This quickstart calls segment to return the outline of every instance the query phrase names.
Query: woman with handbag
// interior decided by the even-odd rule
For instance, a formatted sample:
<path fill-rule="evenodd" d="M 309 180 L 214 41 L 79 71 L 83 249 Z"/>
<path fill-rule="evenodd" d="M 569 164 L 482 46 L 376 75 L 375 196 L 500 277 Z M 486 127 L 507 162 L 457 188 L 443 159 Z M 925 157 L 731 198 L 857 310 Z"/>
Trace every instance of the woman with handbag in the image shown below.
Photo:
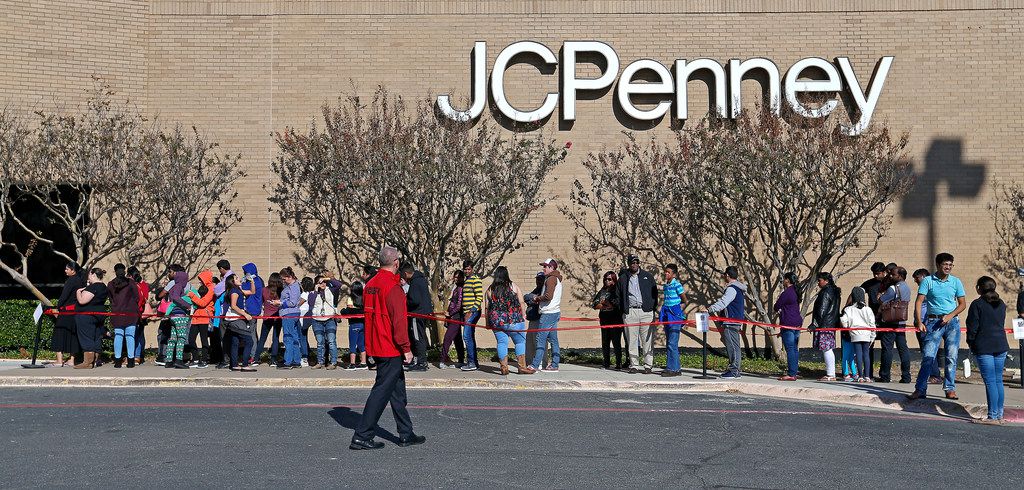
<path fill-rule="evenodd" d="M 246 372 L 253 372 L 257 370 L 250 366 L 250 360 L 248 354 L 252 347 L 252 337 L 251 333 L 254 326 L 251 315 L 245 310 L 245 295 L 240 286 L 239 278 L 234 274 L 229 274 L 225 279 L 225 293 L 228 299 L 224 315 L 225 326 L 224 333 L 227 337 L 229 365 L 231 371 Z"/>
<path fill-rule="evenodd" d="M 905 332 L 899 329 L 906 329 L 909 316 L 908 312 L 912 293 L 906 281 L 907 271 L 903 266 L 890 269 L 887 281 L 888 287 L 881 292 L 879 299 L 881 305 L 879 309 L 879 326 L 882 330 L 877 333 L 881 341 L 881 363 L 879 369 L 879 382 L 891 383 L 891 372 L 894 344 L 900 359 L 901 374 L 899 382 L 904 384 L 912 382 L 910 367 L 910 355 Z"/>
<path fill-rule="evenodd" d="M 618 302 L 617 289 L 618 278 L 615 272 L 608 271 L 603 274 L 602 286 L 597 292 L 592 302 L 592 307 L 599 311 L 599 319 L 601 327 L 601 340 L 603 360 L 603 368 L 607 370 L 611 368 L 610 360 L 612 348 L 614 348 L 615 362 L 615 371 L 622 371 L 622 339 L 624 335 L 624 327 L 604 327 L 608 325 L 622 325 L 622 312 Z"/>

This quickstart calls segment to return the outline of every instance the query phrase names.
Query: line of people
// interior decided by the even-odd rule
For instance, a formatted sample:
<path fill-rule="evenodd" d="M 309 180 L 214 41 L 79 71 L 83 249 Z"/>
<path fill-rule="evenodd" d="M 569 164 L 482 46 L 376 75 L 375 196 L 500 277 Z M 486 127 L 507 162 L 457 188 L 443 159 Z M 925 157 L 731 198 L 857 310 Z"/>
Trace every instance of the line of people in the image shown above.
<path fill-rule="evenodd" d="M 271 275 L 265 283 L 253 263 L 244 264 L 241 275 L 234 273 L 228 260 L 217 263 L 219 277 L 208 271 L 198 273 L 198 288 L 181 266 L 170 265 L 163 284 L 149 301 L 150 288 L 136 269 L 117 264 L 112 281 L 104 283 L 105 271 L 97 267 L 85 272 L 72 263 L 65 268 L 68 278 L 58 302 L 59 310 L 81 314 L 57 317 L 52 346 L 61 365 L 73 363 L 73 357 L 63 358 L 63 353 L 83 353 L 77 368 L 86 369 L 100 364 L 100 346 L 107 332 L 105 316 L 87 314 L 110 310 L 115 368 L 143 363 L 144 320 L 154 312 L 161 316 L 156 363 L 174 369 L 203 368 L 214 362 L 219 367 L 250 373 L 260 362 L 269 339 L 270 366 L 287 369 L 310 366 L 316 369 L 337 369 L 337 315 L 362 315 L 363 284 L 376 274 L 374 267 L 363 268 L 361 276 L 346 287 L 330 273 L 300 280 L 289 266 Z M 928 384 L 942 384 L 946 398 L 957 399 L 955 380 L 960 341 L 959 316 L 967 307 L 963 285 L 952 273 L 954 257 L 945 253 L 937 255 L 935 273 L 920 268 L 911 275 L 919 287 L 915 296 L 907 283 L 907 270 L 895 264 L 873 263 L 871 278 L 852 290 L 844 302 L 831 274 L 823 272 L 816 277 L 818 290 L 809 316 L 813 347 L 821 352 L 827 371 L 820 381 L 837 381 L 835 347 L 841 347 L 842 380 L 850 382 L 890 382 L 894 352 L 900 360 L 900 384 L 913 382 L 905 330 L 910 323 L 915 327 L 923 357 L 911 399 L 926 398 Z M 481 318 L 496 337 L 501 374 L 509 374 L 508 353 L 511 344 L 519 373 L 558 372 L 560 360 L 558 333 L 564 280 L 554 257 L 541 262 L 534 289 L 526 293 L 513 282 L 506 267 L 497 267 L 486 290 L 468 259 L 453 275 L 439 369 L 478 370 L 476 327 Z M 655 316 L 666 336 L 666 364 L 659 374 L 664 377 L 680 376 L 679 338 L 688 300 L 674 263 L 664 266 L 661 286 L 633 255 L 619 274 L 608 270 L 592 303 L 602 326 L 627 325 L 601 329 L 603 368 L 654 374 Z M 976 286 L 980 297 L 972 304 L 967 319 L 968 343 L 986 380 L 1001 375 L 1008 346 L 1003 329 L 1006 308 L 995 291 L 995 280 L 982 276 Z M 741 377 L 741 332 L 745 318 L 747 287 L 740 281 L 737 267 L 727 267 L 722 275 L 723 295 L 703 310 L 727 319 L 719 328 L 729 362 L 722 378 Z M 427 278 L 406 262 L 398 270 L 409 313 L 431 316 L 434 307 Z M 803 328 L 802 295 L 796 275 L 788 272 L 783 278 L 784 289 L 774 306 L 782 326 Z M 414 355 L 406 370 L 427 371 L 428 321 L 410 315 L 407 328 Z M 366 357 L 363 318 L 351 318 L 347 369 L 371 369 L 373 360 Z M 800 330 L 781 329 L 787 367 L 780 380 L 793 382 L 798 376 Z M 881 341 L 881 360 L 877 379 L 873 373 L 874 342 Z M 315 359 L 307 338 L 311 329 L 316 339 Z M 998 406 L 998 388 L 992 383 L 993 405 Z M 259 315 L 281 317 L 264 320 L 257 331 Z M 992 421 L 1002 418 L 998 409 L 990 414 Z M 628 353 L 628 365 L 623 360 L 623 339 Z M 451 358 L 450 348 L 455 347 L 457 362 Z"/>

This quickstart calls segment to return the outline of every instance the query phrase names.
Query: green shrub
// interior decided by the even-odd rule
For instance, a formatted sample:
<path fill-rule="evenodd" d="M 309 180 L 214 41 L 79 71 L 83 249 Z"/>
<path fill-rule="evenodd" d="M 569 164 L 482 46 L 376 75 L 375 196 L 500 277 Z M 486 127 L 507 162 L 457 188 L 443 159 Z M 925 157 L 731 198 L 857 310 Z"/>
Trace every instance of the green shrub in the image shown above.
<path fill-rule="evenodd" d="M 38 301 L 26 300 L 0 300 L 0 351 L 16 351 L 22 348 L 31 351 L 35 333 L 35 324 L 33 320 L 33 312 L 38 304 Z M 39 348 L 49 348 L 53 327 L 53 322 L 52 318 L 44 316 Z"/>

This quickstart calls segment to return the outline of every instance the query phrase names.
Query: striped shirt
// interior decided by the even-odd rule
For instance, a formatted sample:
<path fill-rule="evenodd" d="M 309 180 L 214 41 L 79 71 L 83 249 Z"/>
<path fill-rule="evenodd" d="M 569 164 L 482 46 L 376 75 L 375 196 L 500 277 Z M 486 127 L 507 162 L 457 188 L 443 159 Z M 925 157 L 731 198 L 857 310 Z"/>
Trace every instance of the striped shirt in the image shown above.
<path fill-rule="evenodd" d="M 680 305 L 682 301 L 681 296 L 685 293 L 684 288 L 680 282 L 675 278 L 663 286 L 663 306 L 670 307 Z"/>
<path fill-rule="evenodd" d="M 472 309 L 480 310 L 483 299 L 483 293 L 482 280 L 478 275 L 474 274 L 467 278 L 463 287 L 463 293 L 462 308 L 464 314 L 469 314 Z"/>

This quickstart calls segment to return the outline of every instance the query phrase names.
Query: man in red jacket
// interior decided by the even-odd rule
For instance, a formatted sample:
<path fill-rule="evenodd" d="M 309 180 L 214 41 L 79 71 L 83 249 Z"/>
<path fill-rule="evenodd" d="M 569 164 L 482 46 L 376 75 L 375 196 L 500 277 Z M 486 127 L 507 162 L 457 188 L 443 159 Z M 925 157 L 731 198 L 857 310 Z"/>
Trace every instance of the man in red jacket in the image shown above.
<path fill-rule="evenodd" d="M 373 357 L 377 366 L 375 383 L 367 399 L 360 423 L 351 440 L 350 450 L 381 449 L 385 445 L 373 439 L 376 427 L 386 405 L 390 401 L 399 436 L 399 446 L 407 446 L 425 443 L 425 437 L 414 434 L 411 419 L 406 408 L 407 400 L 403 363 L 411 363 L 413 358 L 408 335 L 406 296 L 402 289 L 398 274 L 400 255 L 394 247 L 384 246 L 379 253 L 380 268 L 375 276 L 364 286 L 365 344 L 367 354 Z"/>

